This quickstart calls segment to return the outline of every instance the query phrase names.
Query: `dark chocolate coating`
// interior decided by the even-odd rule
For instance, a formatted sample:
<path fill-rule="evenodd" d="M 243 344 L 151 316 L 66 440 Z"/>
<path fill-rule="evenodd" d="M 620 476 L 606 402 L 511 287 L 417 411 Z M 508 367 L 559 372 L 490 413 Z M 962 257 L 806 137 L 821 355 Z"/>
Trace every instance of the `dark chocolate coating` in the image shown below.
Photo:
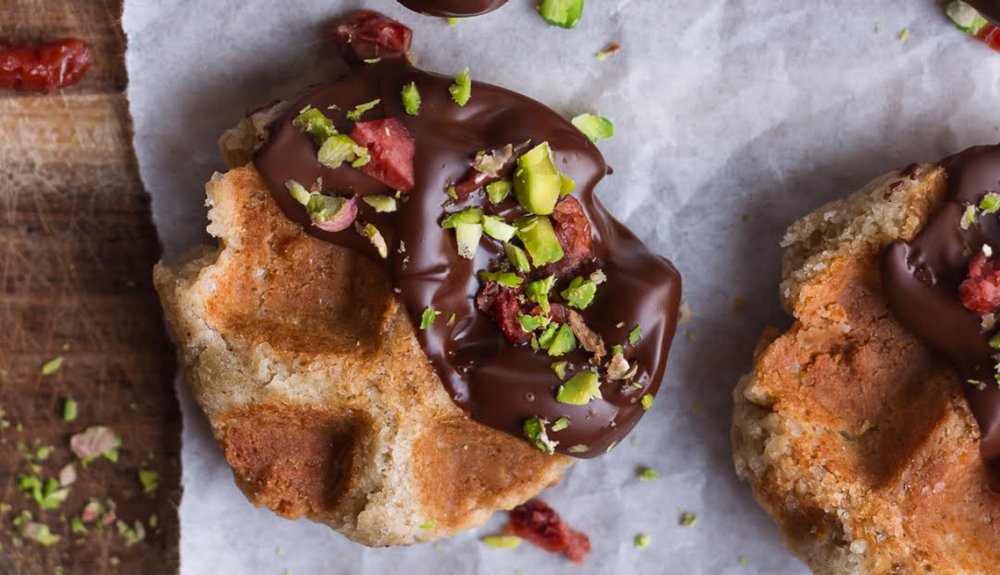
<path fill-rule="evenodd" d="M 484 14 L 497 9 L 506 4 L 507 0 L 398 0 L 401 4 L 414 11 L 429 15 L 444 17 L 466 17 Z"/>
<path fill-rule="evenodd" d="M 272 125 L 270 141 L 256 153 L 255 162 L 284 212 L 316 237 L 373 254 L 370 244 L 353 230 L 329 234 L 310 225 L 303 208 L 291 198 L 283 183 L 293 179 L 308 187 L 321 176 L 323 189 L 336 194 L 393 194 L 385 185 L 346 165 L 332 171 L 317 161 L 315 144 L 290 123 L 309 104 L 329 115 L 343 134 L 352 128 L 343 114 L 357 105 L 380 98 L 382 103 L 362 117 L 362 121 L 394 116 L 405 124 L 416 141 L 415 188 L 403 196 L 397 213 L 377 214 L 361 201 L 358 221 L 375 224 L 389 243 L 388 275 L 414 326 L 419 326 L 423 310 L 429 306 L 442 313 L 431 328 L 417 331 L 419 341 L 453 400 L 477 421 L 521 438 L 523 421 L 535 415 L 552 422 L 565 415 L 572 422 L 567 430 L 549 434 L 563 454 L 571 446 L 586 445 L 589 451 L 572 455 L 589 458 L 603 453 L 627 434 L 643 414 L 640 397 L 658 391 L 675 328 L 681 290 L 680 275 L 668 261 L 654 254 L 603 208 L 592 192 L 608 170 L 601 153 L 575 126 L 542 104 L 501 88 L 474 82 L 471 99 L 464 108 L 453 102 L 447 89 L 454 79 L 417 70 L 399 58 L 361 67 L 339 82 L 313 89 L 290 105 L 287 112 Z M 446 186 L 465 177 L 475 152 L 529 141 L 549 141 L 558 168 L 578 184 L 574 196 L 580 201 L 592 225 L 596 263 L 581 272 L 601 268 L 607 277 L 591 306 L 581 313 L 589 327 L 601 334 L 608 346 L 626 343 L 628 331 L 639 324 L 643 337 L 635 348 L 626 347 L 626 358 L 638 362 L 640 390 L 614 381 L 602 384 L 603 398 L 581 407 L 558 403 L 554 397 L 560 382 L 551 369 L 554 358 L 508 342 L 492 318 L 477 309 L 475 297 L 480 285 L 475 273 L 503 254 L 501 244 L 484 236 L 474 261 L 459 257 L 453 231 L 438 227 L 443 215 L 472 205 L 509 216 L 524 213 L 513 200 L 491 207 L 482 192 L 472 193 L 464 203 L 447 206 Z M 400 99 L 401 88 L 414 81 L 423 99 L 418 116 L 406 115 Z M 579 349 L 563 357 L 578 368 L 586 365 L 590 355 Z M 449 327 L 447 320 L 453 312 L 457 321 Z"/>
<path fill-rule="evenodd" d="M 980 315 L 965 308 L 959 301 L 958 287 L 967 276 L 969 264 L 981 251 L 984 244 L 1000 250 L 1000 219 L 997 215 L 981 214 L 976 224 L 963 231 L 959 224 L 967 205 L 978 204 L 985 193 L 1000 191 L 1000 145 L 973 147 L 942 161 L 948 180 L 948 196 L 911 243 L 895 242 L 883 254 L 883 287 L 889 306 L 902 323 L 930 347 L 943 354 L 955 365 L 962 379 L 962 388 L 981 430 L 981 450 L 985 460 L 994 464 L 1000 457 L 1000 386 L 994 376 L 994 356 L 997 352 L 987 343 L 992 332 L 984 332 Z M 968 383 L 971 379 L 987 384 L 983 391 Z"/>

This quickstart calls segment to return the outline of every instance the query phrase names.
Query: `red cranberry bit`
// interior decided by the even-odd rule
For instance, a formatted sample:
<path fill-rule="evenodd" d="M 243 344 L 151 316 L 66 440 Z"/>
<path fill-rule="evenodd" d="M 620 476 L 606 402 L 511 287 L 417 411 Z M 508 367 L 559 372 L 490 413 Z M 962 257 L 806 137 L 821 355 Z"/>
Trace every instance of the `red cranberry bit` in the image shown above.
<path fill-rule="evenodd" d="M 361 171 L 395 189 L 404 192 L 409 192 L 414 186 L 414 168 L 415 142 L 404 124 L 394 117 L 384 119 L 357 123 L 349 136 L 356 142 L 369 149 L 370 161 L 360 168 Z"/>
<path fill-rule="evenodd" d="M 963 306 L 970 310 L 980 314 L 994 313 L 1000 305 L 1000 270 L 995 260 L 988 260 L 985 254 L 980 253 L 970 264 L 967 279 L 962 282 L 959 287 L 959 298 Z"/>
<path fill-rule="evenodd" d="M 987 23 L 976 35 L 976 38 L 983 42 L 996 51 L 1000 51 L 1000 29 L 991 23 Z"/>
<path fill-rule="evenodd" d="M 69 38 L 36 45 L 12 46 L 0 43 L 0 88 L 19 91 L 44 92 L 50 93 L 73 85 L 81 80 L 89 65 L 90 52 L 86 43 L 79 39 Z"/>
<path fill-rule="evenodd" d="M 511 289 L 501 287 L 496 296 L 494 307 L 495 319 L 505 337 L 512 343 L 520 346 L 531 341 L 531 334 L 524 331 L 517 316 L 521 313 L 521 305 L 518 299 L 517 292 Z"/>
<path fill-rule="evenodd" d="M 550 552 L 563 553 L 574 563 L 582 564 L 591 548 L 588 536 L 572 529 L 559 517 L 558 513 L 542 501 L 532 500 L 509 511 L 509 523 L 506 530 L 509 534 L 524 538 Z"/>
<path fill-rule="evenodd" d="M 581 265 L 591 260 L 593 256 L 592 236 L 590 223 L 579 201 L 571 196 L 566 196 L 556 204 L 552 217 L 554 221 L 554 231 L 564 252 L 564 258 L 548 266 L 547 272 L 561 278 L 573 272 Z"/>
<path fill-rule="evenodd" d="M 350 17 L 336 24 L 333 30 L 334 39 L 344 56 L 350 60 L 359 61 L 368 59 L 401 57 L 410 51 L 412 32 L 408 27 L 377 12 L 365 10 L 360 10 Z"/>

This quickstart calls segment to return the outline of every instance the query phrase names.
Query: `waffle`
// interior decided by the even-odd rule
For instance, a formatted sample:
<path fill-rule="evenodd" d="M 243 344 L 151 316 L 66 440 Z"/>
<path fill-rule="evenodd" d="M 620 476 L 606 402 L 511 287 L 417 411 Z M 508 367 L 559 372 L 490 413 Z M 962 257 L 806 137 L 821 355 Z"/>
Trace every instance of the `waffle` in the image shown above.
<path fill-rule="evenodd" d="M 523 441 L 474 422 L 452 402 L 419 345 L 412 326 L 398 303 L 381 267 L 347 250 L 311 237 L 283 215 L 252 163 L 213 177 L 207 187 L 211 235 L 219 239 L 219 248 L 198 248 L 173 265 L 157 264 L 153 275 L 188 381 L 242 490 L 254 505 L 267 507 L 285 518 L 308 517 L 371 547 L 435 540 L 485 522 L 493 511 L 512 508 L 557 482 L 572 459 L 547 455 Z M 246 147 L 233 143 L 230 152 Z"/>
<path fill-rule="evenodd" d="M 751 484 L 756 498 L 779 526 L 790 549 L 820 575 L 933 573 L 938 575 L 1000 572 L 1000 495 L 990 488 L 990 476 L 979 453 L 979 429 L 963 396 L 958 374 L 946 360 L 928 350 L 889 312 L 881 290 L 880 253 L 892 240 L 912 240 L 948 191 L 944 168 L 925 164 L 880 176 L 849 198 L 826 205 L 792 225 L 785 239 L 781 298 L 794 323 L 785 333 L 766 332 L 756 352 L 754 368 L 736 387 L 732 439 L 737 473 Z"/>

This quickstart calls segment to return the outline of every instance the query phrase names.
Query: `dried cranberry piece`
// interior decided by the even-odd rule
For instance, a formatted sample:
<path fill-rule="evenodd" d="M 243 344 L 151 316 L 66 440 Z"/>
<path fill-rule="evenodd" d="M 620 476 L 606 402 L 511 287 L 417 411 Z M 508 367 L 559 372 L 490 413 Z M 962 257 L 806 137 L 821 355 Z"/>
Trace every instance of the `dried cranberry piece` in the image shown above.
<path fill-rule="evenodd" d="M 357 123 L 349 136 L 356 142 L 368 148 L 371 160 L 360 168 L 361 171 L 395 189 L 404 192 L 410 191 L 414 186 L 414 168 L 415 142 L 405 125 L 396 118 L 386 118 L 384 119 Z"/>
<path fill-rule="evenodd" d="M 333 30 L 334 38 L 345 58 L 354 61 L 379 58 L 388 58 L 404 56 L 411 48 L 412 31 L 402 24 L 380 13 L 366 10 L 360 10 L 352 16 L 336 24 Z"/>
<path fill-rule="evenodd" d="M 6 44 L 0 44 L 0 88 L 21 91 L 46 92 L 50 93 L 75 84 L 81 80 L 89 66 L 90 52 L 86 43 L 79 39 L 69 38 L 47 43 L 14 47 Z"/>
<path fill-rule="evenodd" d="M 987 259 L 986 255 L 981 253 L 969 264 L 968 278 L 959 285 L 959 298 L 963 306 L 970 310 L 980 314 L 993 313 L 1000 305 L 1000 271 L 996 261 Z"/>
<path fill-rule="evenodd" d="M 557 512 L 542 501 L 532 500 L 511 510 L 509 516 L 508 533 L 525 539 L 550 552 L 566 554 L 569 559 L 581 565 L 592 548 L 588 536 L 572 529 L 561 519 Z"/>
<path fill-rule="evenodd" d="M 465 198 L 465 196 L 486 185 L 501 179 L 499 176 L 491 176 L 473 168 L 469 172 L 464 179 L 453 185 L 454 189 L 460 200 Z"/>
<path fill-rule="evenodd" d="M 593 259 L 592 233 L 590 223 L 579 201 L 571 196 L 566 196 L 557 203 L 552 215 L 554 222 L 554 230 L 564 253 L 563 258 L 547 267 L 547 273 L 563 277 L 573 272 L 581 265 Z"/>
<path fill-rule="evenodd" d="M 505 337 L 512 343 L 519 345 L 523 345 L 531 340 L 531 334 L 524 331 L 517 316 L 521 313 L 521 306 L 515 291 L 508 288 L 501 287 L 495 299 L 494 307 L 495 319 Z"/>

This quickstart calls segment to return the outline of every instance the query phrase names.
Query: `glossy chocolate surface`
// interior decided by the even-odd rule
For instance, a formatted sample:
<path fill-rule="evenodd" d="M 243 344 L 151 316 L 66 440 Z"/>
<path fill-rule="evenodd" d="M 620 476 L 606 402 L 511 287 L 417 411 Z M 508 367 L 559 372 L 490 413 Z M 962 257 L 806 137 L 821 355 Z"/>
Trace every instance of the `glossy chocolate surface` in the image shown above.
<path fill-rule="evenodd" d="M 313 89 L 290 105 L 287 112 L 272 125 L 270 140 L 257 153 L 254 160 L 284 212 L 316 237 L 363 251 L 377 260 L 369 243 L 352 230 L 330 234 L 310 225 L 304 209 L 289 196 L 284 183 L 293 179 L 307 186 L 320 179 L 326 192 L 348 195 L 393 194 L 384 184 L 346 165 L 332 170 L 318 163 L 315 144 L 290 123 L 307 104 L 325 112 L 344 134 L 352 130 L 343 113 L 361 103 L 382 99 L 362 120 L 395 117 L 404 123 L 416 141 L 415 188 L 403 196 L 397 213 L 378 214 L 361 201 L 358 221 L 377 225 L 389 244 L 388 274 L 415 327 L 420 325 L 422 312 L 429 306 L 442 313 L 430 329 L 417 331 L 419 341 L 453 400 L 479 422 L 522 438 L 523 421 L 535 415 L 551 422 L 565 415 L 572 422 L 566 430 L 548 434 L 563 454 L 571 446 L 585 445 L 589 451 L 574 456 L 590 457 L 602 454 L 627 434 L 644 413 L 639 398 L 658 389 L 674 332 L 681 289 L 680 275 L 668 261 L 654 254 L 604 209 L 592 192 L 609 169 L 597 148 L 569 122 L 539 102 L 497 87 L 474 82 L 471 101 L 463 108 L 453 102 L 448 91 L 453 79 L 420 71 L 399 58 L 362 66 L 338 82 Z M 578 184 L 573 194 L 581 203 L 592 225 L 596 263 L 581 270 L 582 274 L 601 268 L 607 276 L 592 305 L 581 313 L 589 327 L 601 334 L 608 346 L 626 343 L 629 330 L 640 325 L 643 337 L 635 348 L 626 345 L 625 358 L 640 365 L 634 387 L 607 381 L 601 387 L 603 398 L 582 406 L 565 405 L 554 400 L 560 382 L 550 367 L 555 358 L 509 343 L 491 317 L 477 309 L 475 297 L 481 285 L 475 274 L 503 255 L 502 244 L 484 236 L 474 261 L 459 257 L 453 231 L 438 227 L 443 215 L 471 206 L 510 217 L 525 212 L 511 199 L 492 207 L 482 191 L 471 194 L 466 201 L 451 205 L 445 188 L 467 175 L 475 152 L 529 141 L 550 143 L 558 168 Z M 423 99 L 418 116 L 406 115 L 399 96 L 403 86 L 414 81 Z M 590 355 L 579 349 L 558 359 L 570 361 L 578 369 L 586 365 Z M 447 318 L 454 313 L 457 321 L 448 326 Z M 571 277 L 556 285 L 556 294 Z"/>
<path fill-rule="evenodd" d="M 398 0 L 401 4 L 412 10 L 425 14 L 444 17 L 466 17 L 484 14 L 497 9 L 506 4 L 508 0 Z"/>
<path fill-rule="evenodd" d="M 897 317 L 926 344 L 943 354 L 956 366 L 963 381 L 963 389 L 981 429 L 983 457 L 993 464 L 1000 459 L 1000 386 L 995 378 L 995 350 L 987 343 L 994 329 L 984 331 L 981 315 L 965 308 L 959 301 L 958 288 L 967 275 L 970 262 L 988 245 L 994 250 L 1000 249 L 1000 217 L 982 213 L 976 224 L 963 231 L 960 225 L 965 206 L 978 204 L 985 193 L 1000 191 L 1000 146 L 983 146 L 968 149 L 942 161 L 948 180 L 948 195 L 917 237 L 910 243 L 896 242 L 887 248 L 883 261 L 883 287 L 890 307 Z M 979 390 L 968 381 L 984 382 L 986 388 Z"/>

